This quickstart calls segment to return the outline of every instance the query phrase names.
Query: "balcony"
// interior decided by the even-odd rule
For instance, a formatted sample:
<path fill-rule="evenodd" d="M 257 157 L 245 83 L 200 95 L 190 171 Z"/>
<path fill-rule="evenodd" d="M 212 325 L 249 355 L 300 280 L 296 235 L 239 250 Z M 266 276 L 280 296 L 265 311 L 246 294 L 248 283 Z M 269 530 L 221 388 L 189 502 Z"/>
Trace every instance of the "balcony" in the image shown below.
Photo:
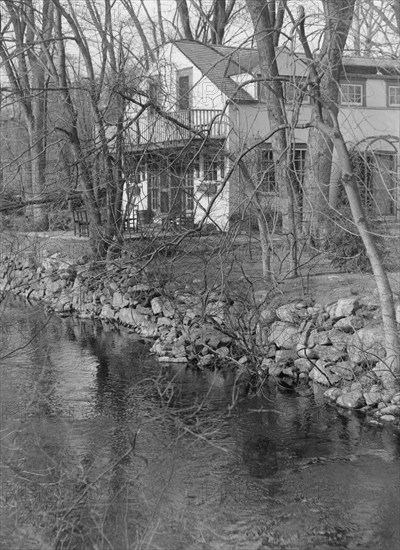
<path fill-rule="evenodd" d="M 201 138 L 206 134 L 209 138 L 218 139 L 223 139 L 227 136 L 228 130 L 228 117 L 218 110 L 194 109 L 190 110 L 170 112 L 166 113 L 167 119 L 159 114 L 151 114 L 139 118 L 135 125 L 132 126 L 130 133 L 131 147 L 141 149 L 145 147 L 159 146 L 163 144 L 173 145 L 180 142 L 190 140 L 194 138 Z"/>

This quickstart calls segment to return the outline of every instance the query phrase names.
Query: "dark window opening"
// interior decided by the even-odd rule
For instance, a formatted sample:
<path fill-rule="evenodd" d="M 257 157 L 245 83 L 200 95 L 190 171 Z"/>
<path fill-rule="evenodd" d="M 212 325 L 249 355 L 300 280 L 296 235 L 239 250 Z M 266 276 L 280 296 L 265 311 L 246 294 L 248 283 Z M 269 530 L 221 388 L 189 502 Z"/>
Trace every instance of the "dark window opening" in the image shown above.
<path fill-rule="evenodd" d="M 186 110 L 190 109 L 191 98 L 190 81 L 190 75 L 178 75 L 178 110 Z"/>

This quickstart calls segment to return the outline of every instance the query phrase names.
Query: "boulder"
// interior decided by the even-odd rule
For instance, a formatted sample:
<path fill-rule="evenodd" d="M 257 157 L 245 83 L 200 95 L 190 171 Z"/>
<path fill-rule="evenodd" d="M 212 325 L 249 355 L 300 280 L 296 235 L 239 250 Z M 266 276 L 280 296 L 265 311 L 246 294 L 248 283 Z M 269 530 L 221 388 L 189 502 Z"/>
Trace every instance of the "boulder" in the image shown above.
<path fill-rule="evenodd" d="M 129 306 L 130 301 L 128 297 L 125 296 L 120 292 L 117 291 L 113 293 L 113 297 L 112 304 L 115 309 L 118 309 L 123 308 Z"/>
<path fill-rule="evenodd" d="M 340 381 L 340 378 L 336 375 L 332 373 L 326 364 L 323 360 L 319 359 L 316 363 L 316 366 L 313 367 L 309 374 L 309 378 L 315 382 L 322 385 L 329 386 L 334 385 Z"/>
<path fill-rule="evenodd" d="M 359 302 L 358 298 L 354 297 L 346 297 L 348 298 L 343 298 L 339 300 L 335 303 L 327 307 L 326 309 L 329 314 L 331 319 L 339 319 L 343 317 L 347 317 L 353 314 L 359 307 Z"/>
<path fill-rule="evenodd" d="M 289 323 L 298 323 L 300 319 L 300 310 L 296 310 L 295 304 L 288 304 L 280 306 L 276 310 L 276 315 L 278 320 Z"/>
<path fill-rule="evenodd" d="M 317 345 L 327 345 L 331 344 L 331 342 L 329 338 L 329 332 L 325 330 L 319 331 L 315 329 L 311 331 L 311 332 L 308 339 L 308 345 L 311 347 Z"/>
<path fill-rule="evenodd" d="M 371 391 L 363 393 L 366 405 L 371 407 L 377 405 L 381 400 L 381 392 L 377 391 Z"/>
<path fill-rule="evenodd" d="M 361 391 L 357 390 L 345 393 L 341 394 L 336 401 L 336 404 L 342 407 L 350 409 L 354 409 L 361 408 L 365 403 L 363 395 Z"/>
<path fill-rule="evenodd" d="M 338 388 L 330 388 L 324 392 L 324 395 L 330 399 L 332 401 L 336 401 L 341 394 L 342 394 L 342 390 Z"/>
<path fill-rule="evenodd" d="M 338 350 L 346 350 L 348 343 L 352 341 L 353 335 L 344 332 L 336 328 L 333 328 L 328 331 L 328 336 L 331 343 L 334 348 Z"/>
<path fill-rule="evenodd" d="M 386 353 L 384 344 L 385 340 L 384 336 L 383 327 L 380 325 L 370 325 L 361 329 L 356 331 L 351 337 L 347 345 L 350 360 L 356 363 L 367 362 L 376 362 L 385 357 Z"/>
<path fill-rule="evenodd" d="M 308 359 L 304 358 L 299 358 L 294 361 L 294 365 L 297 370 L 301 373 L 303 373 L 307 374 L 312 370 L 313 366 L 311 362 Z"/>
<path fill-rule="evenodd" d="M 356 315 L 352 315 L 339 319 L 334 325 L 334 327 L 342 331 L 354 333 L 357 330 L 361 329 L 364 323 L 362 318 Z"/>
<path fill-rule="evenodd" d="M 138 327 L 142 326 L 148 320 L 146 316 L 142 314 L 137 312 L 134 308 L 122 308 L 115 316 L 121 323 Z"/>
<path fill-rule="evenodd" d="M 379 361 L 373 369 L 373 371 L 381 382 L 383 386 L 386 390 L 392 391 L 395 384 L 395 380 L 393 375 L 391 371 L 387 365 L 383 361 Z"/>
<path fill-rule="evenodd" d="M 342 361 L 337 363 L 336 363 L 330 367 L 331 372 L 335 374 L 341 378 L 341 379 L 349 381 L 353 379 L 354 377 L 354 364 L 353 364 L 349 361 Z"/>
<path fill-rule="evenodd" d="M 294 350 L 280 349 L 281 350 L 277 350 L 275 357 L 275 361 L 279 364 L 284 363 L 282 364 L 292 363 L 297 358 L 297 354 Z"/>
<path fill-rule="evenodd" d="M 380 409 L 380 414 L 383 415 L 388 414 L 396 416 L 400 416 L 400 407 L 394 404 L 383 407 L 383 408 Z"/>
<path fill-rule="evenodd" d="M 333 345 L 324 346 L 322 345 L 316 345 L 313 349 L 314 352 L 319 359 L 323 359 L 324 361 L 328 361 L 332 363 L 339 361 L 346 358 L 346 352 L 341 350 L 336 349 Z"/>
<path fill-rule="evenodd" d="M 393 422 L 396 421 L 396 417 L 392 415 L 382 415 L 380 418 L 381 421 L 389 422 Z"/>
<path fill-rule="evenodd" d="M 270 343 L 275 343 L 278 348 L 290 349 L 296 346 L 299 340 L 300 336 L 300 329 L 294 325 L 286 322 L 278 321 L 273 323 L 271 327 L 268 335 L 268 339 Z"/>
<path fill-rule="evenodd" d="M 400 405 L 400 393 L 398 393 L 394 395 L 391 399 L 391 401 L 392 403 Z"/>
<path fill-rule="evenodd" d="M 111 320 L 115 318 L 115 311 L 110 304 L 104 304 L 101 310 L 100 314 L 100 318 L 102 319 Z"/>

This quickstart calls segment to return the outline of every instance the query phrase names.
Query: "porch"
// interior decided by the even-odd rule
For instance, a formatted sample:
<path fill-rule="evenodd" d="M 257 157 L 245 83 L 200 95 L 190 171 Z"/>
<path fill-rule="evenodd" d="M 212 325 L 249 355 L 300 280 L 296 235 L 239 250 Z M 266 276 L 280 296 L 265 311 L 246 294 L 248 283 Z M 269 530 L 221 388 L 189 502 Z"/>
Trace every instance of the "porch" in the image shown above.
<path fill-rule="evenodd" d="M 130 144 L 133 149 L 157 144 L 157 146 L 164 144 L 175 145 L 178 143 L 201 137 L 198 133 L 205 133 L 209 138 L 218 139 L 224 139 L 228 134 L 229 126 L 227 117 L 222 111 L 206 109 L 191 109 L 187 110 L 179 111 L 165 113 L 165 117 L 158 113 L 149 114 L 140 118 L 130 132 Z"/>

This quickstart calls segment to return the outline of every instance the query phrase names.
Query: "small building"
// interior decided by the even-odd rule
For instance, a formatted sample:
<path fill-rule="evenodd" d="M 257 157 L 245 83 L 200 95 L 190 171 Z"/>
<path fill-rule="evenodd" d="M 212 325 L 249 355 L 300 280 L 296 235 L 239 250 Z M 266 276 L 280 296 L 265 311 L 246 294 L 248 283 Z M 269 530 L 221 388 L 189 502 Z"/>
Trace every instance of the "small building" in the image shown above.
<path fill-rule="evenodd" d="M 182 40 L 167 45 L 160 51 L 158 61 L 148 75 L 148 89 L 151 105 L 132 125 L 126 148 L 126 183 L 123 202 L 128 212 L 139 210 L 148 218 L 172 218 L 182 216 L 190 218 L 195 222 L 210 223 L 224 230 L 232 219 L 248 207 L 248 198 L 236 164 L 239 156 L 255 144 L 263 142 L 246 155 L 246 162 L 259 181 L 266 205 L 273 210 L 279 210 L 279 198 L 276 186 L 272 150 L 268 139 L 269 127 L 266 105 L 259 79 L 257 50 L 205 44 L 186 40 Z M 339 120 L 344 137 L 356 160 L 362 185 L 362 196 L 366 206 L 374 205 L 377 215 L 396 220 L 400 218 L 399 201 L 400 73 L 398 63 L 391 59 L 371 59 L 348 57 L 343 59 L 343 68 L 340 83 L 340 109 Z M 301 105 L 297 121 L 302 124 L 310 120 L 311 108 L 309 96 L 301 92 L 307 73 L 307 65 L 302 57 L 283 47 L 278 50 L 278 67 L 284 82 L 287 117 L 290 122 L 301 93 Z M 308 129 L 295 129 L 293 150 L 294 169 L 300 190 L 307 152 Z M 334 185 L 340 179 L 340 168 L 334 155 L 331 179 Z"/>

